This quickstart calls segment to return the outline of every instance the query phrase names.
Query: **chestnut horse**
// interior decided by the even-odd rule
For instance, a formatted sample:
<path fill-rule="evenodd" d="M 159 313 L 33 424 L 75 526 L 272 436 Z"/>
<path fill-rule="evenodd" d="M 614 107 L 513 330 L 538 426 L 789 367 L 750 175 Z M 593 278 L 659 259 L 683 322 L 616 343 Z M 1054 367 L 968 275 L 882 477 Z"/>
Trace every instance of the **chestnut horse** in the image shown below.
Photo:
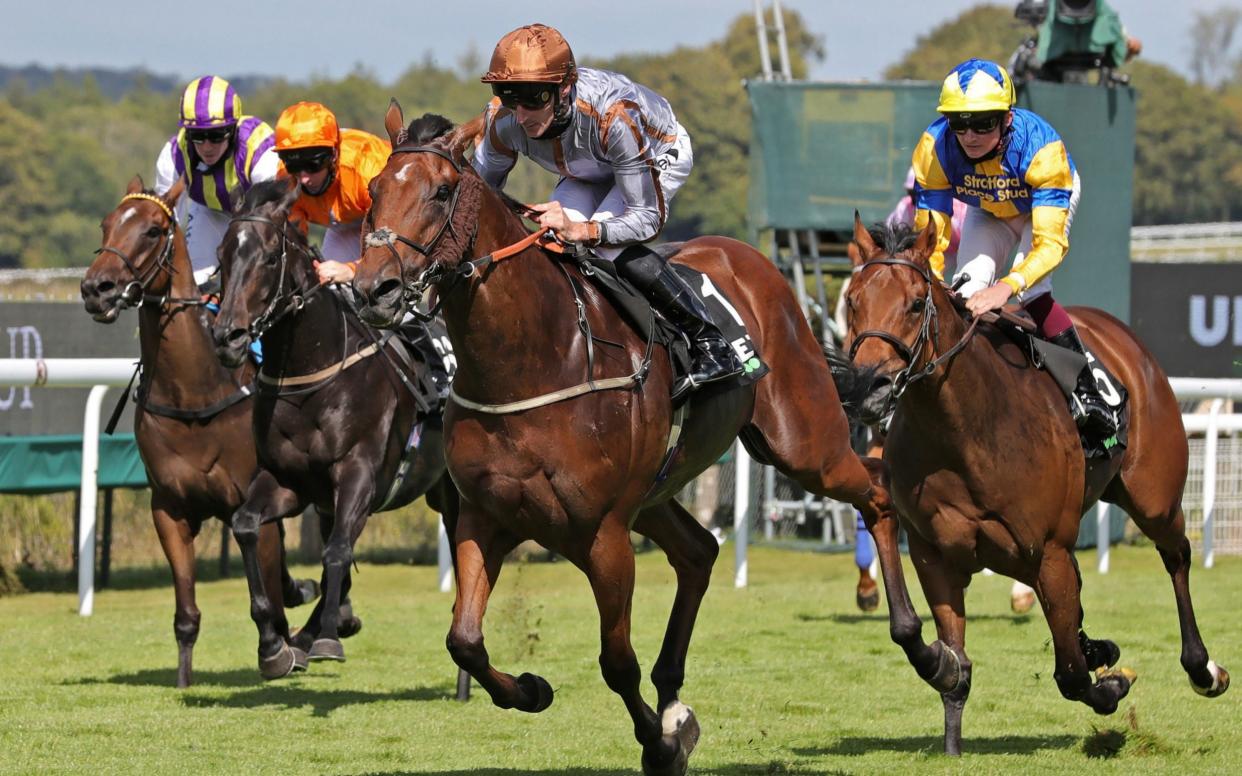
<path fill-rule="evenodd" d="M 452 531 L 457 494 L 445 472 L 438 408 L 412 389 L 421 368 L 359 321 L 342 297 L 319 284 L 306 236 L 287 218 L 300 190 L 295 179 L 282 178 L 251 187 L 228 227 L 220 249 L 225 286 L 221 310 L 213 330 L 218 359 L 231 366 L 243 362 L 253 340 L 262 336 L 265 355 L 255 405 L 253 432 L 259 459 L 258 471 L 232 522 L 243 555 L 251 594 L 252 616 L 259 630 L 259 669 L 266 680 L 285 676 L 298 665 L 304 647 L 310 659 L 344 661 L 345 615 L 339 611 L 350 590 L 353 546 L 372 512 L 400 507 L 425 494 Z M 323 554 L 322 600 L 292 644 L 282 611 L 272 604 L 266 579 L 261 575 L 255 551 L 259 527 L 301 512 L 309 502 L 331 523 Z"/>
<path fill-rule="evenodd" d="M 964 650 L 965 622 L 964 591 L 974 573 L 988 567 L 1034 587 L 1048 623 L 1055 648 L 1054 678 L 1063 697 L 1083 702 L 1101 715 L 1114 712 L 1135 678 L 1129 669 L 1112 670 L 1120 654 L 1112 641 L 1089 639 L 1083 630 L 1079 572 L 1073 551 L 1082 514 L 1099 498 L 1120 506 L 1156 545 L 1173 584 L 1181 633 L 1181 663 L 1197 693 L 1215 698 L 1228 688 L 1228 673 L 1210 659 L 1197 629 L 1189 588 L 1190 551 L 1181 504 L 1189 451 L 1178 405 L 1162 368 L 1123 323 L 1097 308 L 1071 308 L 1071 315 L 1092 352 L 1103 360 L 1129 391 L 1129 438 L 1124 451 L 1107 459 L 1086 459 L 1063 393 L 1048 374 L 1035 368 L 1006 334 L 965 321 L 956 311 L 947 288 L 932 277 L 928 261 L 937 237 L 933 226 L 916 235 L 906 227 L 879 226 L 870 234 L 857 219 L 849 254 L 856 268 L 847 299 L 849 349 L 856 366 L 875 373 L 877 390 L 863 419 L 874 420 L 891 400 L 897 402 L 883 453 L 890 469 L 892 498 L 908 528 L 910 553 L 941 638 L 957 652 L 963 670 L 958 686 L 941 694 L 945 711 L 945 751 L 960 754 L 961 716 L 971 688 L 971 663 Z"/>
<path fill-rule="evenodd" d="M 113 324 L 125 307 L 138 306 L 142 375 L 134 417 L 136 442 L 150 481 L 153 522 L 173 574 L 176 607 L 174 631 L 179 648 L 177 687 L 191 685 L 193 650 L 202 618 L 195 599 L 195 540 L 205 519 L 215 516 L 229 523 L 257 467 L 251 429 L 253 367 L 249 362 L 229 371 L 215 361 L 208 316 L 195 285 L 184 237 L 172 215 L 185 181 L 180 180 L 162 197 L 143 190 L 142 180 L 135 176 L 119 206 L 102 221 L 103 244 L 80 286 L 85 309 L 99 322 Z M 271 525 L 260 537 L 260 564 L 268 584 L 294 606 L 313 599 L 318 592 L 313 580 L 292 581 L 285 566 L 279 528 Z"/>
<path fill-rule="evenodd" d="M 476 121 L 454 131 L 446 119 L 428 114 L 404 128 L 400 108 L 394 101 L 384 121 L 394 149 L 384 170 L 372 181 L 371 229 L 354 285 L 365 301 L 364 319 L 391 327 L 413 299 L 435 284 L 459 365 L 444 423 L 448 466 L 463 496 L 455 540 L 457 597 L 447 645 L 455 661 L 477 679 L 498 706 L 539 713 L 554 699 L 548 681 L 527 672 L 515 677 L 491 666 L 481 624 L 505 554 L 527 537 L 567 558 L 587 575 L 600 614 L 601 675 L 629 711 L 645 772 L 683 774 L 699 730 L 693 713 L 678 700 L 693 628 L 718 550 L 716 539 L 673 499 L 681 487 L 718 458 L 739 434 L 753 456 L 780 469 L 809 491 L 849 501 L 862 511 L 888 552 L 883 566 L 890 608 L 915 622 L 896 552 L 896 528 L 886 492 L 850 448 L 848 424 L 823 353 L 782 274 L 767 258 L 746 244 L 717 236 L 685 242 L 674 260 L 705 272 L 734 306 L 771 371 L 754 385 L 734 390 L 709 387 L 692 395 L 678 437 L 670 391 L 673 374 L 663 347 L 652 350 L 585 278 L 580 268 L 535 246 L 521 220 L 464 160 L 464 149 L 478 131 Z M 641 672 L 630 639 L 634 567 L 630 529 L 652 539 L 667 555 L 678 583 L 664 639 L 651 675 L 658 697 L 654 712 L 640 693 Z M 922 671 L 936 672 L 947 649 L 924 648 Z M 516 244 L 512 257 L 502 261 L 470 260 Z"/>

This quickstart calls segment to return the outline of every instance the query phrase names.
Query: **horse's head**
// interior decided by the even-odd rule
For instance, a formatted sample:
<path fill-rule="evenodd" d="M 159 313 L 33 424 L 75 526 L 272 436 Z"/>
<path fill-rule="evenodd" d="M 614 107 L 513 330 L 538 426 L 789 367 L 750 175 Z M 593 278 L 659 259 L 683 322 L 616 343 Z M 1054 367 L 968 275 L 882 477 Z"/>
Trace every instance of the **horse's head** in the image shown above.
<path fill-rule="evenodd" d="M 217 356 L 226 367 L 237 367 L 243 362 L 251 342 L 257 339 L 280 317 L 296 306 L 295 298 L 315 282 L 301 232 L 287 218 L 299 195 L 297 180 L 286 177 L 258 184 L 248 191 L 233 216 L 220 246 L 221 271 L 224 282 L 221 308 L 213 328 Z"/>
<path fill-rule="evenodd" d="M 426 114 L 404 127 L 401 106 L 393 99 L 384 122 L 394 149 L 385 167 L 370 183 L 372 205 L 367 221 L 362 254 L 353 285 L 364 301 L 360 315 L 371 325 L 386 327 L 398 324 L 407 305 L 438 278 L 439 274 L 457 266 L 472 243 L 481 193 L 487 187 L 465 160 L 465 151 L 480 131 L 481 118 L 457 128 L 441 116 Z"/>
<path fill-rule="evenodd" d="M 934 250 L 938 235 L 933 221 L 921 233 L 904 226 L 878 226 L 872 231 L 866 230 L 856 212 L 854 237 L 847 250 L 854 267 L 846 299 L 848 331 L 845 346 L 855 367 L 873 375 L 871 390 L 861 406 L 861 419 L 868 424 L 880 422 L 890 405 L 893 391 L 902 387 L 913 372 L 928 362 L 938 324 L 933 289 L 938 283 L 930 269 L 929 257 Z"/>
<path fill-rule="evenodd" d="M 107 323 L 115 321 L 123 308 L 140 304 L 145 293 L 163 293 L 169 284 L 177 227 L 173 213 L 176 201 L 184 189 L 184 178 L 178 180 L 165 195 L 159 196 L 144 189 L 142 179 L 136 175 L 131 181 L 121 202 L 102 222 L 102 245 L 82 281 L 80 291 L 86 311 L 96 320 Z"/>

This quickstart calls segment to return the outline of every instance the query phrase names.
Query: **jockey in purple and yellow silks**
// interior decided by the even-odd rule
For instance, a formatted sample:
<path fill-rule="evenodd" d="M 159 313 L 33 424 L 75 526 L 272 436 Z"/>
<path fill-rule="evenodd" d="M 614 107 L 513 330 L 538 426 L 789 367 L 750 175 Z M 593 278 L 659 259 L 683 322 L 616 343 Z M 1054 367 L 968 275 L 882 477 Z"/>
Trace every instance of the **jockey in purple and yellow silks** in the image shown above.
<path fill-rule="evenodd" d="M 924 228 L 931 218 L 941 234 L 930 264 L 937 277 L 944 277 L 944 251 L 949 246 L 954 199 L 968 206 L 958 250 L 956 280 L 968 274 L 969 278 L 959 289 L 973 315 L 1000 308 L 1014 295 L 1035 321 L 1045 339 L 1089 357 L 1067 313 L 1052 297 L 1051 272 L 1062 262 L 1069 248 L 1069 230 L 1079 198 L 1080 178 L 1060 135 L 1043 119 L 1029 110 L 1014 108 L 1015 92 L 1009 74 L 997 63 L 972 58 L 956 66 L 944 80 L 937 109 L 942 115 L 926 129 L 912 156 L 915 170 L 916 228 Z M 1117 432 L 1115 412 L 1100 392 L 1089 365 L 1080 373 L 1072 404 L 1074 419 L 1082 430 L 1101 440 Z M 997 269 L 1017 248 L 1009 273 L 997 279 Z"/>
<path fill-rule="evenodd" d="M 240 97 L 226 80 L 215 76 L 204 76 L 191 82 L 184 91 L 179 110 L 179 130 L 166 143 L 157 158 L 155 192 L 161 194 L 169 190 L 178 178 L 185 176 L 188 182 L 177 208 L 178 217 L 183 228 L 196 282 L 203 285 L 215 271 L 217 264 L 217 248 L 229 223 L 235 193 L 247 191 L 253 184 L 274 178 L 278 167 L 272 127 L 256 117 L 243 115 Z"/>

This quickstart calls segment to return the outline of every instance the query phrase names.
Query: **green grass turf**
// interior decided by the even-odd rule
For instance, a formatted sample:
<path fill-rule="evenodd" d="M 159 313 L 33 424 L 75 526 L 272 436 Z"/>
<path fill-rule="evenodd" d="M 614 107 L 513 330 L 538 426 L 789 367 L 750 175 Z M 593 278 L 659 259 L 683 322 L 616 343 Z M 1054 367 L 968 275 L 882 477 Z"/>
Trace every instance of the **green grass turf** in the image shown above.
<path fill-rule="evenodd" d="M 598 675 L 597 617 L 585 578 L 567 563 L 507 565 L 485 622 L 491 657 L 502 671 L 541 673 L 557 691 L 553 706 L 538 716 L 497 709 L 479 689 L 466 706 L 452 701 L 455 671 L 443 646 L 452 596 L 435 592 L 433 568 L 362 565 L 353 598 L 365 630 L 345 643 L 348 663 L 312 665 L 310 673 L 271 684 L 259 680 L 243 579 L 200 584 L 203 627 L 195 655 L 195 687 L 176 691 L 171 588 L 101 592 L 92 618 L 76 616 L 76 595 L 41 593 L 0 600 L 0 773 L 284 774 L 604 774 L 636 772 L 640 755 L 622 706 Z M 1096 638 L 1113 638 L 1140 679 L 1115 716 L 1105 718 L 1060 697 L 1052 677 L 1052 649 L 1042 616 L 1013 616 L 1008 609 L 1008 579 L 978 576 L 968 594 L 968 649 L 975 664 L 974 687 L 964 718 L 964 756 L 956 761 L 941 755 L 942 709 L 938 696 L 917 678 L 889 637 L 884 612 L 861 616 L 853 606 L 854 569 L 849 556 L 753 549 L 748 590 L 732 588 L 732 544 L 724 547 L 692 644 L 683 699 L 695 708 L 704 730 L 690 770 L 702 774 L 939 773 L 1238 773 L 1242 768 L 1240 687 L 1213 701 L 1194 695 L 1178 663 L 1179 643 L 1171 585 L 1151 547 L 1115 547 L 1111 574 L 1096 575 L 1094 551 L 1082 556 L 1088 631 Z M 1201 630 L 1215 659 L 1239 671 L 1241 559 L 1225 557 L 1211 571 L 1196 567 L 1191 578 Z M 640 555 L 634 610 L 634 645 L 646 673 L 653 664 L 672 597 L 674 578 L 660 553 Z"/>

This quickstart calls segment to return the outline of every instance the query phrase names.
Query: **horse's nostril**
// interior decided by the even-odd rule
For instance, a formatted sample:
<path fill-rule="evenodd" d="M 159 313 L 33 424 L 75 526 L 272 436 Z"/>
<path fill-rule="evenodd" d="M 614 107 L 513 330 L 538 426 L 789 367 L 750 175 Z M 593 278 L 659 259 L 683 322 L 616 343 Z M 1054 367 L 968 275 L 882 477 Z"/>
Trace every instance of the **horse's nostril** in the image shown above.
<path fill-rule="evenodd" d="M 391 278 L 384 281 L 374 288 L 372 295 L 372 299 L 382 301 L 391 302 L 398 296 L 401 290 L 401 284 L 399 280 Z"/>

